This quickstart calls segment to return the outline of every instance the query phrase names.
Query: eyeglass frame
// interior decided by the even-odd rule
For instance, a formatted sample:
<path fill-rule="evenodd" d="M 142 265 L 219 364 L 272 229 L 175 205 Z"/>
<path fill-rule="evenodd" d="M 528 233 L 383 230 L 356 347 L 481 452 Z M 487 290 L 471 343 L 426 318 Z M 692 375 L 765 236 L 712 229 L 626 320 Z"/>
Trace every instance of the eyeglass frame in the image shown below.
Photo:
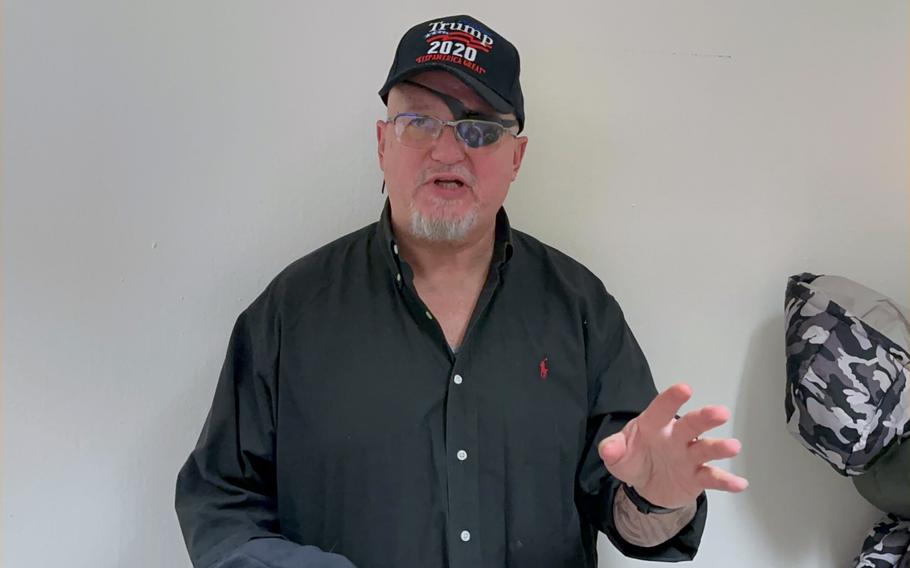
<path fill-rule="evenodd" d="M 400 143 L 404 144 L 401 140 L 401 135 L 398 131 L 395 123 L 398 118 L 404 116 L 416 118 L 425 118 L 434 120 L 442 125 L 437 135 L 432 139 L 432 143 L 427 146 L 428 149 L 434 145 L 442 134 L 446 126 L 452 126 L 455 137 L 467 150 L 475 151 L 479 150 L 490 149 L 498 145 L 503 138 L 503 134 L 510 134 L 513 138 L 517 138 L 518 134 L 510 130 L 518 125 L 518 121 L 503 119 L 496 119 L 485 115 L 481 118 L 466 117 L 458 120 L 445 120 L 432 116 L 419 113 L 404 112 L 397 114 L 393 117 L 384 121 L 388 124 L 392 125 L 395 130 L 396 138 Z M 494 124 L 500 127 L 503 133 L 497 139 L 494 143 L 476 147 L 469 146 L 466 141 L 461 138 L 456 127 L 458 124 L 464 122 L 484 122 L 490 124 Z"/>

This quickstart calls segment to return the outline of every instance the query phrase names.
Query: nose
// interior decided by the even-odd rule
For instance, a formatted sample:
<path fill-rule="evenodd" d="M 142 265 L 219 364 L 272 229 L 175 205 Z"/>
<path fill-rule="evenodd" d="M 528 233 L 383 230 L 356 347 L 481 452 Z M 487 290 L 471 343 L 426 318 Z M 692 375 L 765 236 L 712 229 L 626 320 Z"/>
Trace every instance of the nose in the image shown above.
<path fill-rule="evenodd" d="M 431 156 L 433 159 L 442 163 L 456 163 L 464 159 L 465 154 L 465 150 L 462 144 L 456 137 L 454 129 L 451 125 L 446 125 L 436 141 L 432 149 Z"/>

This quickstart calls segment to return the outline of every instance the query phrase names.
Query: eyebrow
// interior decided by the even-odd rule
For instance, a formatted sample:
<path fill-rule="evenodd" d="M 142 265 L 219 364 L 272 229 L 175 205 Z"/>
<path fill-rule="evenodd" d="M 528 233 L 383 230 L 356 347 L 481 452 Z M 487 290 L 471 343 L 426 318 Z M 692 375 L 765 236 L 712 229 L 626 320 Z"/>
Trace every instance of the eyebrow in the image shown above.
<path fill-rule="evenodd" d="M 426 111 L 430 110 L 432 105 L 424 101 L 414 100 L 409 98 L 406 105 L 410 110 L 415 110 Z"/>

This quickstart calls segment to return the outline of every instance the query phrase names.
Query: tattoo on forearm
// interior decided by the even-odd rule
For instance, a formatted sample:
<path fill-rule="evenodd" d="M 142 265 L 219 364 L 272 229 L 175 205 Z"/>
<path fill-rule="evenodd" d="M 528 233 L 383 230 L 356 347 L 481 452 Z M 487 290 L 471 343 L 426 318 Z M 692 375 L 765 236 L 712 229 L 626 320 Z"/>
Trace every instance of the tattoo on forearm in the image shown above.
<path fill-rule="evenodd" d="M 622 538 L 631 544 L 642 547 L 653 547 L 665 542 L 674 536 L 694 518 L 697 508 L 696 504 L 692 504 L 674 512 L 663 514 L 642 514 L 629 499 L 623 490 L 615 491 L 613 507 L 614 518 L 616 528 Z"/>

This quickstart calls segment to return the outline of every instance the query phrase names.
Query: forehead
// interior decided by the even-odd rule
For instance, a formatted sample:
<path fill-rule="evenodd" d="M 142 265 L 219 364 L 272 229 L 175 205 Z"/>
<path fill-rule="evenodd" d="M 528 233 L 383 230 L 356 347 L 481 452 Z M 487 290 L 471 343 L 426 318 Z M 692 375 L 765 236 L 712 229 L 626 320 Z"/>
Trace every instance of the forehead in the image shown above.
<path fill-rule="evenodd" d="M 456 98 L 468 109 L 488 114 L 497 114 L 492 107 L 470 87 L 452 74 L 444 71 L 427 71 L 411 77 L 408 81 L 422 85 Z M 404 83 L 399 83 L 395 88 L 402 102 L 411 110 L 433 110 L 447 107 L 441 99 L 429 91 Z"/>

